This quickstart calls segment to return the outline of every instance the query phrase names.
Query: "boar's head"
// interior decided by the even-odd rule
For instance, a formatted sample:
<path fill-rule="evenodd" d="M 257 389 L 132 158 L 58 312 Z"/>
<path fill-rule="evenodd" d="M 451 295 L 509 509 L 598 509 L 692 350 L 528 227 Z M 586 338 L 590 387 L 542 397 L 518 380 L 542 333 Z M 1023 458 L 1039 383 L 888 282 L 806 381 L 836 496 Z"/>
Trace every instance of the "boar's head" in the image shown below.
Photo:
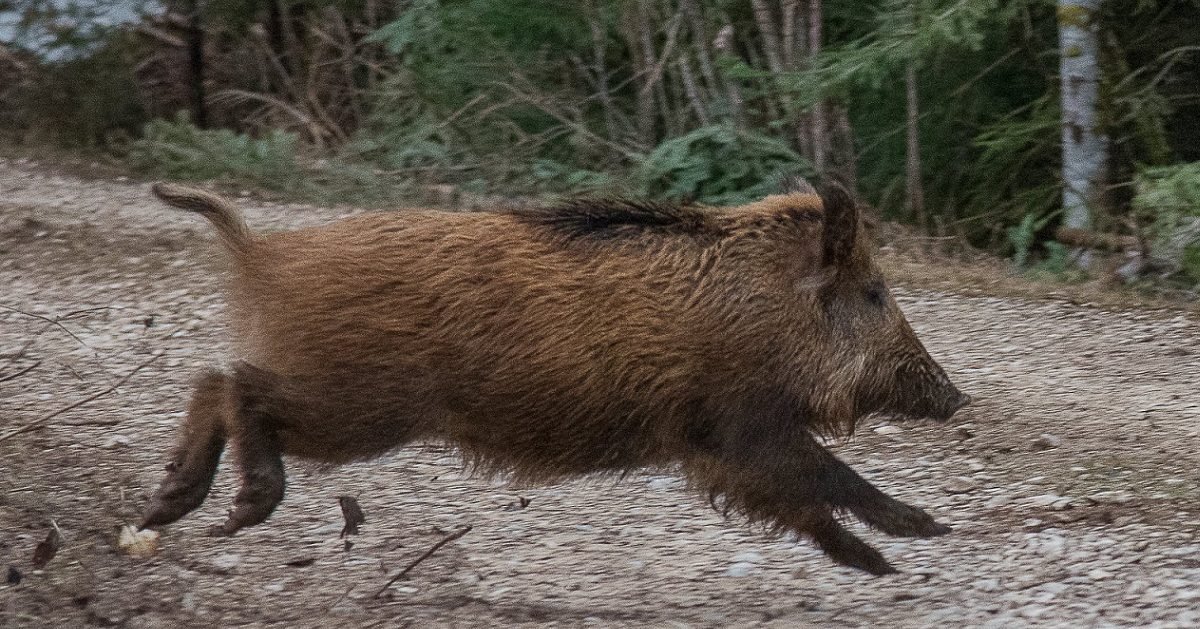
<path fill-rule="evenodd" d="M 801 314 L 803 332 L 816 344 L 801 344 L 790 361 L 797 373 L 806 373 L 805 394 L 811 422 L 835 432 L 849 432 L 859 418 L 875 412 L 913 417 L 946 420 L 972 400 L 954 386 L 941 366 L 932 358 L 914 332 L 896 302 L 872 256 L 872 244 L 865 231 L 858 207 L 843 187 L 832 183 L 819 193 L 823 210 L 819 279 L 812 298 L 803 300 L 809 311 Z M 797 179 L 788 183 L 788 194 L 816 193 L 805 181 Z"/>

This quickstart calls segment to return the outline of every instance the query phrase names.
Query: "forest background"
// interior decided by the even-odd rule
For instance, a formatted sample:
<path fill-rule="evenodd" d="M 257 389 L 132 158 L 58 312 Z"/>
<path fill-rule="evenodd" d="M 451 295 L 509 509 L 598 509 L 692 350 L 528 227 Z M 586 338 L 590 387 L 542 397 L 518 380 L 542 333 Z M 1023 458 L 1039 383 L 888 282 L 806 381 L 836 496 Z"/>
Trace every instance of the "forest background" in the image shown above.
<path fill-rule="evenodd" d="M 0 133 L 9 152 L 48 145 L 103 156 L 146 176 L 222 181 L 312 200 L 381 205 L 429 197 L 431 189 L 456 195 L 535 196 L 614 194 L 732 204 L 771 193 L 786 173 L 841 180 L 889 223 L 901 223 L 937 246 L 981 248 L 1009 258 L 1014 267 L 1072 280 L 1097 272 L 1088 252 L 1108 251 L 1122 262 L 1115 272 L 1124 283 L 1168 285 L 1195 296 L 1200 285 L 1200 0 L 861 0 L 834 3 L 818 0 L 494 0 L 0 0 Z"/>

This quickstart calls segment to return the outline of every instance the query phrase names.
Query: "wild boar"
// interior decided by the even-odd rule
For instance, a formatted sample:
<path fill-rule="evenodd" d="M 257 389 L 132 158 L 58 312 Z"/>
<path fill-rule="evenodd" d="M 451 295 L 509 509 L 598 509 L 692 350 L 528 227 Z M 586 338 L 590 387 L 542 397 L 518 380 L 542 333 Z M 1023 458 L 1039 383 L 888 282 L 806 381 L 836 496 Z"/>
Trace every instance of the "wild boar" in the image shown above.
<path fill-rule="evenodd" d="M 421 439 L 454 443 L 477 468 L 535 482 L 676 465 L 714 504 L 778 531 L 806 535 L 834 561 L 878 575 L 895 572 L 881 554 L 845 529 L 834 516 L 843 511 L 890 535 L 928 537 L 950 531 L 923 511 L 885 495 L 832 455 L 817 438 L 849 435 L 858 420 L 874 411 L 946 419 L 969 401 L 927 353 L 899 309 L 874 262 L 858 209 L 843 188 L 831 185 L 820 195 L 801 181 L 794 191 L 742 206 L 722 208 L 616 200 L 576 200 L 551 208 L 469 213 L 422 211 L 364 214 L 320 227 L 263 235 L 250 231 L 238 210 L 216 194 L 159 183 L 153 192 L 169 205 L 199 213 L 211 222 L 232 258 L 229 300 L 237 359 L 227 371 L 213 370 L 200 377 L 166 476 L 144 518 L 143 527 L 170 524 L 200 506 L 208 493 L 225 444 L 232 443 L 242 485 L 221 532 L 229 534 L 267 519 L 284 496 L 283 454 L 330 464 L 369 459 Z"/>

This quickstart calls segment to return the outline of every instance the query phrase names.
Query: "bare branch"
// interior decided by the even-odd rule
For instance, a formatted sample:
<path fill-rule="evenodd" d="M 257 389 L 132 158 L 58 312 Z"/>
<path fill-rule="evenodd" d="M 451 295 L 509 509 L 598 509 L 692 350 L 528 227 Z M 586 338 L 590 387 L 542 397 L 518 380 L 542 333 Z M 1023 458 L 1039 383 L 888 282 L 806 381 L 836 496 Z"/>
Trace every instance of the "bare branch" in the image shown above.
<path fill-rule="evenodd" d="M 390 579 L 373 597 L 377 598 L 380 596 L 392 585 L 397 581 L 403 578 L 414 568 L 429 557 L 446 544 L 460 538 L 472 529 L 472 525 L 466 525 L 461 529 L 449 535 L 441 540 L 433 546 L 422 555 L 408 565 L 399 573 Z"/>
<path fill-rule="evenodd" d="M 157 352 L 150 358 L 137 366 L 114 384 L 108 388 L 46 415 L 0 436 L 0 444 L 14 437 L 37 429 L 43 426 L 52 419 L 62 414 L 89 403 L 114 391 L 125 383 L 135 374 L 161 357 L 164 352 Z"/>
<path fill-rule="evenodd" d="M 0 383 L 11 381 L 32 371 L 42 364 L 42 361 L 37 361 L 24 369 L 10 375 L 0 377 Z"/>

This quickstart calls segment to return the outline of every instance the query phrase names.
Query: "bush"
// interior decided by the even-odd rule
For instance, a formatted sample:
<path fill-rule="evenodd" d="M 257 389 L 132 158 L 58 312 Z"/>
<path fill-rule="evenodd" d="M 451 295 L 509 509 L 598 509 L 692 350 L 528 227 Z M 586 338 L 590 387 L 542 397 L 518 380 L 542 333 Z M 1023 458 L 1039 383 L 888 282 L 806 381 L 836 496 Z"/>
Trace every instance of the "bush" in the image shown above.
<path fill-rule="evenodd" d="M 761 134 L 738 130 L 726 124 L 704 126 L 680 137 L 668 139 L 657 146 L 636 168 L 634 174 L 643 194 L 673 198 L 690 198 L 711 203 L 742 203 L 774 192 L 781 176 L 795 173 L 811 175 L 811 167 L 784 142 Z"/>
<path fill-rule="evenodd" d="M 287 197 L 318 202 L 375 204 L 392 202 L 410 192 L 405 183 L 382 176 L 370 165 L 334 156 L 312 161 L 303 160 L 298 152 L 298 139 L 296 135 L 273 129 L 260 139 L 223 129 L 203 130 L 191 124 L 186 114 L 182 113 L 174 121 L 156 120 L 146 124 L 143 137 L 128 144 L 126 157 L 132 166 L 155 176 L 181 180 L 219 180 L 252 185 L 282 193 Z"/>
<path fill-rule="evenodd" d="M 181 180 L 232 179 L 249 180 L 266 188 L 277 190 L 293 187 L 301 178 L 296 156 L 297 137 L 292 134 L 276 130 L 269 131 L 264 138 L 254 138 L 224 129 L 214 130 L 202 130 L 191 124 L 186 113 L 180 113 L 175 121 L 155 120 L 145 125 L 143 137 L 132 142 L 129 148 L 128 157 L 132 165 L 157 175 Z"/>
<path fill-rule="evenodd" d="M 1200 281 L 1200 161 L 1181 164 L 1143 169 L 1136 178 L 1136 194 L 1133 201 L 1134 208 L 1138 215 L 1150 223 L 1151 246 L 1155 256 L 1170 261 L 1178 267 L 1185 280 L 1193 282 Z"/>

